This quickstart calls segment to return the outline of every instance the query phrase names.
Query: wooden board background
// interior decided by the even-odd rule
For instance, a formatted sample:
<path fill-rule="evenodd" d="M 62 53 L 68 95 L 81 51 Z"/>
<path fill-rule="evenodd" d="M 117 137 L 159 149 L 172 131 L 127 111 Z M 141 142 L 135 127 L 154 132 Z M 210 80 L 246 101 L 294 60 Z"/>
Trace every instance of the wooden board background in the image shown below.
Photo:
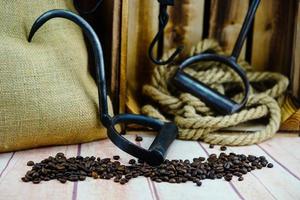
<path fill-rule="evenodd" d="M 93 18 L 101 39 L 104 43 L 108 75 L 110 86 L 111 95 L 116 113 L 129 112 L 138 113 L 143 101 L 141 93 L 142 85 L 149 82 L 152 71 L 154 67 L 147 55 L 149 45 L 158 30 L 158 20 L 159 6 L 158 1 L 124 0 L 117 0 L 111 1 L 105 0 Z M 300 64 L 299 60 L 300 50 L 299 0 L 262 0 L 257 12 L 255 20 L 240 57 L 249 61 L 255 70 L 266 70 L 279 72 L 289 77 L 291 82 L 289 90 L 296 97 L 300 98 Z M 251 0 L 176 0 L 174 7 L 169 7 L 168 12 L 170 16 L 169 22 L 165 30 L 164 52 L 181 45 L 185 45 L 185 50 L 180 56 L 184 59 L 188 54 L 188 49 L 203 38 L 213 38 L 219 41 L 226 52 L 230 53 L 235 42 Z"/>

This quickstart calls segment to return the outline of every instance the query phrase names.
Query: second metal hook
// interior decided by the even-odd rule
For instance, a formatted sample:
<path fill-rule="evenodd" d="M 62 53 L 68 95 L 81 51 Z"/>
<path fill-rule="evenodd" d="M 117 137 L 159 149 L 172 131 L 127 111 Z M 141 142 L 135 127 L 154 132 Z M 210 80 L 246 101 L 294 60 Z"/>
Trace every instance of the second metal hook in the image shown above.
<path fill-rule="evenodd" d="M 183 46 L 179 46 L 175 51 L 168 59 L 164 61 L 160 59 L 162 52 L 163 46 L 163 42 L 164 30 L 168 22 L 169 18 L 167 11 L 167 7 L 171 5 L 174 5 L 174 0 L 158 0 L 160 4 L 159 23 L 159 30 L 158 32 L 151 43 L 150 44 L 148 51 L 149 58 L 150 58 L 152 62 L 158 65 L 165 65 L 171 63 L 179 53 L 183 50 Z M 154 58 L 153 51 L 154 51 L 154 47 L 157 42 L 158 48 L 158 52 L 161 51 L 161 53 L 158 53 L 158 54 L 157 58 Z"/>

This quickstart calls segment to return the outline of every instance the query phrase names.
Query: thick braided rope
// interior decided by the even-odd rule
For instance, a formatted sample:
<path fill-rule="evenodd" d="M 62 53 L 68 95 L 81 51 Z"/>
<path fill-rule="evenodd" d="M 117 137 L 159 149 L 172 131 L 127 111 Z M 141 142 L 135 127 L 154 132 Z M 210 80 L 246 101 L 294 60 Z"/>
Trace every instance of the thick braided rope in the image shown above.
<path fill-rule="evenodd" d="M 268 72 L 259 72 L 251 71 L 251 67 L 245 60 L 239 60 L 239 65 L 243 67 L 247 72 L 247 76 L 251 84 L 250 96 L 244 109 L 231 115 L 222 116 L 215 113 L 199 99 L 188 93 L 180 93 L 176 89 L 171 87 L 168 83 L 177 66 L 158 66 L 154 69 L 151 84 L 143 86 L 143 94 L 150 98 L 158 107 L 157 109 L 152 105 L 145 105 L 142 109 L 142 113 L 165 121 L 174 121 L 179 129 L 179 138 L 190 140 L 202 140 L 209 143 L 224 145 L 247 145 L 263 141 L 273 136 L 279 128 L 281 116 L 279 104 L 288 86 L 288 79 L 281 74 Z M 213 62 L 205 62 L 187 69 L 186 72 L 207 85 L 223 94 L 232 85 L 240 85 L 240 78 L 230 69 L 219 63 Z M 230 132 L 222 130 L 227 127 L 235 126 L 241 123 L 262 118 L 267 118 L 268 122 L 262 130 L 251 132 Z M 191 49 L 190 56 L 198 54 L 207 50 L 212 50 L 219 54 L 224 54 L 219 45 L 214 40 L 203 40 Z M 264 82 L 269 82 L 273 82 L 272 87 L 267 88 L 260 88 L 256 86 Z M 231 97 L 238 102 L 244 97 L 242 92 Z"/>

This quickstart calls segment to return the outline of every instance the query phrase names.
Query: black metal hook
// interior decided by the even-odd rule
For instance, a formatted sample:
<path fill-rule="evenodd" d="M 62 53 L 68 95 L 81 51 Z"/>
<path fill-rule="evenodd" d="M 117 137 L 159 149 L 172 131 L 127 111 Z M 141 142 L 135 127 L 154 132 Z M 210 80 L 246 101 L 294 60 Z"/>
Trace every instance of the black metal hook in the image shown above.
<path fill-rule="evenodd" d="M 165 65 L 171 63 L 179 53 L 183 50 L 183 46 L 179 46 L 174 52 L 168 59 L 164 61 L 160 60 L 161 57 L 163 53 L 162 48 L 163 50 L 163 42 L 164 34 L 164 30 L 168 22 L 169 18 L 169 16 L 167 12 L 167 7 L 171 5 L 174 5 L 174 0 L 158 0 L 159 4 L 160 2 L 159 19 L 159 30 L 150 44 L 148 51 L 149 58 L 150 58 L 152 62 L 158 65 Z M 154 51 L 154 47 L 157 42 L 157 46 L 158 44 L 157 58 L 154 58 L 153 51 Z"/>
<path fill-rule="evenodd" d="M 239 55 L 252 23 L 257 9 L 260 2 L 260 0 L 252 0 L 239 35 L 232 52 L 231 56 L 227 57 L 211 53 L 206 52 L 189 58 L 182 62 L 175 74 L 172 78 L 172 83 L 178 88 L 184 91 L 188 92 L 201 99 L 207 104 L 216 110 L 223 114 L 231 114 L 238 111 L 243 108 L 246 103 L 248 99 L 250 85 L 245 72 L 237 63 L 237 59 Z M 215 61 L 220 62 L 225 64 L 236 72 L 242 80 L 244 85 L 245 94 L 243 99 L 241 103 L 237 103 L 233 101 L 229 98 L 222 94 L 210 88 L 206 85 L 184 72 L 185 68 L 190 66 L 195 63 L 199 62 L 202 61 Z"/>
<path fill-rule="evenodd" d="M 88 40 L 91 44 L 93 51 L 97 72 L 98 97 L 99 99 L 99 113 L 101 122 L 107 129 L 108 136 L 114 144 L 124 151 L 138 158 L 143 160 L 152 165 L 158 165 L 163 162 L 168 148 L 175 139 L 178 133 L 177 127 L 172 123 L 165 123 L 156 119 L 141 115 L 127 114 L 122 114 L 111 117 L 108 112 L 107 97 L 105 73 L 103 54 L 102 47 L 97 35 L 90 25 L 80 16 L 67 10 L 50 10 L 39 17 L 34 23 L 29 34 L 28 40 L 30 43 L 37 30 L 45 23 L 52 18 L 64 18 L 69 20 L 81 27 Z M 154 130 L 158 131 L 158 134 L 151 145 L 148 150 L 136 145 L 125 138 L 115 129 L 115 125 L 119 123 L 135 123 L 143 126 L 152 128 Z"/>

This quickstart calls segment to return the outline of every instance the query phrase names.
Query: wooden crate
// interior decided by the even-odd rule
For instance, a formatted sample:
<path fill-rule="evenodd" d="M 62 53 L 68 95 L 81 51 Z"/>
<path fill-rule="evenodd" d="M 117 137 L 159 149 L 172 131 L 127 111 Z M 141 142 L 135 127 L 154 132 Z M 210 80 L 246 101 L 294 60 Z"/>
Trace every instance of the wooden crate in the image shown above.
<path fill-rule="evenodd" d="M 112 1 L 105 1 L 101 8 L 102 16 L 108 16 L 108 18 L 100 19 L 95 18 L 103 28 L 100 37 L 111 39 L 110 46 L 105 49 L 109 56 L 108 68 L 110 72 L 111 94 L 115 107 L 116 112 L 126 112 L 138 113 L 143 101 L 141 93 L 142 86 L 149 81 L 154 66 L 148 57 L 147 53 L 149 45 L 158 30 L 158 20 L 159 6 L 158 1 L 124 0 L 116 0 Z M 295 97 L 300 97 L 300 64 L 299 60 L 300 50 L 300 14 L 299 16 L 300 6 L 299 0 L 262 0 L 255 17 L 255 21 L 241 54 L 251 64 L 255 70 L 265 70 L 279 72 L 289 77 L 291 84 L 289 90 Z M 188 49 L 203 38 L 213 38 L 219 41 L 226 52 L 231 52 L 251 0 L 176 0 L 174 6 L 169 8 L 168 12 L 170 16 L 169 22 L 165 30 L 164 51 L 171 49 L 183 44 Z M 300 130 L 299 110 L 293 116 L 294 130 Z M 111 20 L 108 26 L 103 26 L 103 20 Z M 180 56 L 186 57 L 188 52 L 184 51 Z"/>

